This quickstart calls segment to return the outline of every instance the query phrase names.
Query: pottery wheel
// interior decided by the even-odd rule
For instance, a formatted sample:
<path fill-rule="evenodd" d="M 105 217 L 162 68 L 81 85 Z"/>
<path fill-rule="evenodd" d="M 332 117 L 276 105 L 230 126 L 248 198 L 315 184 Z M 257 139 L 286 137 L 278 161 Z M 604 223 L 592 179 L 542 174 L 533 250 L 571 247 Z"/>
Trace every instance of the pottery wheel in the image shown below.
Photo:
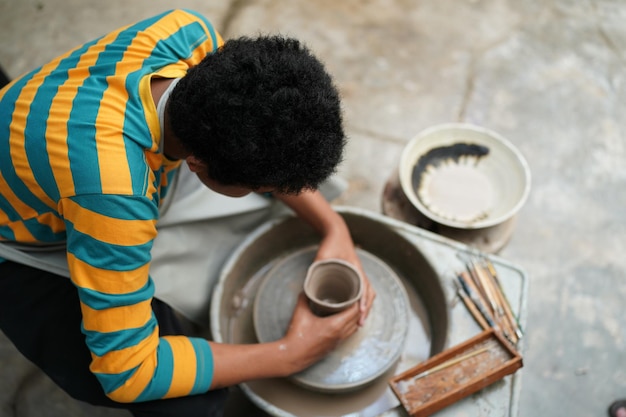
<path fill-rule="evenodd" d="M 323 359 L 310 367 L 291 377 L 292 381 L 309 389 L 325 392 L 336 392 L 354 390 L 374 380 L 394 365 L 403 350 L 407 334 L 409 301 L 405 288 L 395 273 L 382 260 L 359 248 L 357 253 L 373 288 L 377 295 L 364 326 Z M 315 245 L 290 254 L 279 260 L 263 279 L 254 302 L 253 318 L 256 335 L 260 342 L 268 342 L 277 340 L 284 336 L 292 315 L 299 294 L 302 290 L 308 266 L 312 263 L 317 252 Z"/>

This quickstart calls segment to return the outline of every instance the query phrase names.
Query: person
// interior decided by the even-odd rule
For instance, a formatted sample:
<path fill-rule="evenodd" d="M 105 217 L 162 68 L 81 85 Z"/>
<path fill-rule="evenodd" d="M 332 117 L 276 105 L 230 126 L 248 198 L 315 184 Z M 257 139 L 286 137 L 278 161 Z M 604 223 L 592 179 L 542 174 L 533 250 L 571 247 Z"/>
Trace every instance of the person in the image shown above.
<path fill-rule="evenodd" d="M 616 400 L 609 406 L 608 413 L 610 417 L 626 417 L 626 400 Z"/>
<path fill-rule="evenodd" d="M 340 164 L 345 144 L 339 95 L 322 63 L 300 41 L 280 36 L 243 37 L 224 42 L 206 18 L 191 10 L 171 10 L 112 32 L 76 48 L 13 81 L 0 91 L 0 328 L 23 355 L 43 370 L 51 379 L 74 398 L 97 405 L 127 409 L 135 416 L 162 415 L 208 416 L 222 414 L 227 387 L 249 380 L 290 375 L 316 362 L 362 326 L 376 295 L 365 277 L 365 293 L 359 305 L 324 319 L 312 314 L 301 294 L 286 335 L 276 342 L 241 345 L 218 343 L 188 334 L 172 306 L 159 297 L 151 266 L 186 242 L 183 237 L 165 239 L 157 256 L 154 252 L 161 236 L 162 209 L 194 178 L 207 189 L 228 197 L 243 198 L 250 195 L 282 202 L 321 234 L 317 259 L 334 257 L 346 259 L 363 271 L 345 222 L 318 190 Z M 218 234 L 202 228 L 204 241 L 220 240 Z M 49 261 L 60 251 L 64 263 Z M 186 201 L 175 210 L 194 209 Z M 169 190 L 178 181 L 179 191 Z M 182 274 L 166 277 L 171 282 Z M 194 207 L 200 212 L 210 207 Z"/>

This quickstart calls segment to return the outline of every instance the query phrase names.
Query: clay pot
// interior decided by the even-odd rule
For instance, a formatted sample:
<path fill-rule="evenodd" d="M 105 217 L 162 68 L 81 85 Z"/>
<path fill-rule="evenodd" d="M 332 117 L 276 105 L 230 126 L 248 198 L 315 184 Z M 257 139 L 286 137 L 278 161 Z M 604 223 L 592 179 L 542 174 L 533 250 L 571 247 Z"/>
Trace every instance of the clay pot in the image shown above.
<path fill-rule="evenodd" d="M 358 270 L 349 263 L 339 259 L 327 259 L 314 262 L 308 269 L 304 285 L 304 290 L 305 294 L 309 300 L 310 307 L 315 314 L 319 316 L 325 316 L 337 313 L 348 308 L 358 301 L 362 294 L 362 279 Z"/>

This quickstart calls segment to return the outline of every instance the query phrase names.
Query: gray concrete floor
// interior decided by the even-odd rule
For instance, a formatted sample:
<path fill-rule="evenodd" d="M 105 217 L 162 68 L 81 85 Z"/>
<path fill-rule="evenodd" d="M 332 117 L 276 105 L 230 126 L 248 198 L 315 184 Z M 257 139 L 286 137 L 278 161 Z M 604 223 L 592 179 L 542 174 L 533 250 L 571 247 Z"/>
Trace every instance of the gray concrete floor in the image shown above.
<path fill-rule="evenodd" d="M 13 77 L 109 30 L 172 7 L 189 7 L 206 14 L 225 37 L 278 32 L 300 38 L 326 63 L 342 93 L 349 149 L 341 171 L 351 184 L 340 203 L 380 212 L 383 186 L 396 167 L 404 144 L 422 129 L 438 123 L 464 121 L 488 127 L 507 137 L 527 158 L 533 175 L 532 193 L 519 215 L 515 235 L 499 255 L 526 270 L 530 281 L 520 416 L 602 416 L 611 400 L 626 396 L 626 317 L 623 310 L 626 293 L 626 75 L 626 3 L 621 0 L 356 0 L 330 1 L 280 0 L 220 1 L 108 0 L 0 0 L 0 64 Z M 4 338 L 0 336 L 0 416 L 111 416 L 127 414 L 88 407 L 70 400 L 30 366 Z M 232 415 L 259 415 L 252 409 Z"/>

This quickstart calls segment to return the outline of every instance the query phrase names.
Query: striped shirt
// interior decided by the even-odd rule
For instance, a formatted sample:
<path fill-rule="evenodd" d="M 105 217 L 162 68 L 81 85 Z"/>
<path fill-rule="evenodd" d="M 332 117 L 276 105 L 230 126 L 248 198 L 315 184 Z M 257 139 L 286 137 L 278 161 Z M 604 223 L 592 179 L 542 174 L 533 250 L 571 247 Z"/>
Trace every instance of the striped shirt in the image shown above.
<path fill-rule="evenodd" d="M 222 44 L 222 39 L 205 18 L 192 11 L 173 10 L 115 31 L 75 49 L 12 82 L 0 91 L 0 241 L 12 241 L 36 245 L 65 242 L 71 279 L 78 289 L 83 318 L 82 329 L 92 356 L 91 369 L 110 398 L 119 402 L 134 402 L 204 393 L 210 388 L 213 375 L 213 356 L 208 342 L 203 339 L 178 336 L 158 337 L 158 325 L 150 307 L 155 287 L 149 275 L 150 251 L 155 238 L 159 203 L 165 194 L 169 178 L 181 162 L 164 158 L 160 145 L 161 131 L 150 88 L 150 79 L 155 76 L 171 78 L 183 77 L 187 70 Z"/>

